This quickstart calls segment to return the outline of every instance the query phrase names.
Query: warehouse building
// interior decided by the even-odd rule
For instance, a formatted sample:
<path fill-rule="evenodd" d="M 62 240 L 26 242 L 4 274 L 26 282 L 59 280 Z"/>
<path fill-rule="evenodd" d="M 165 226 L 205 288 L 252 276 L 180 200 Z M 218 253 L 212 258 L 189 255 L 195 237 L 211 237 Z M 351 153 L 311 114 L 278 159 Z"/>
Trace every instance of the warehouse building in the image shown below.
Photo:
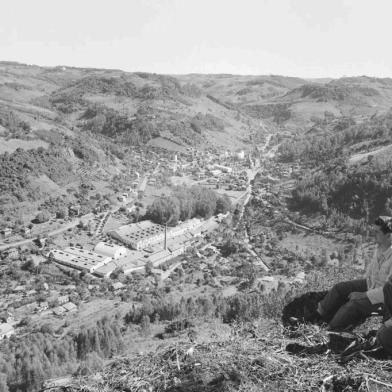
<path fill-rule="evenodd" d="M 151 245 L 155 244 L 164 240 L 164 233 L 165 229 L 163 225 L 154 224 L 153 222 L 149 221 L 143 221 L 141 222 L 122 226 L 119 228 L 108 233 L 113 238 L 120 241 L 133 249 L 137 250 L 146 248 Z"/>
<path fill-rule="evenodd" d="M 143 221 L 141 222 L 123 226 L 108 233 L 115 239 L 120 241 L 133 249 L 137 250 L 144 249 L 153 245 L 164 242 L 165 236 L 165 227 L 154 223 L 150 221 Z M 173 227 L 167 227 L 167 239 L 175 238 L 188 232 L 199 234 L 203 223 L 200 219 L 194 218 Z"/>
<path fill-rule="evenodd" d="M 100 242 L 95 246 L 94 251 L 98 254 L 100 254 L 104 256 L 110 257 L 113 259 L 118 259 L 126 255 L 127 254 L 127 250 L 125 247 L 112 244 L 104 242 Z"/>
<path fill-rule="evenodd" d="M 118 259 L 113 259 L 108 263 L 98 268 L 94 271 L 94 275 L 101 277 L 109 277 L 113 271 L 117 268 L 123 269 L 124 274 L 128 274 L 132 272 L 140 270 L 144 270 L 146 259 L 142 251 L 131 250 L 124 256 Z"/>
<path fill-rule="evenodd" d="M 50 258 L 56 262 L 63 265 L 83 271 L 86 271 L 90 273 L 94 272 L 98 268 L 110 262 L 112 259 L 111 257 L 96 253 L 95 252 L 79 248 L 72 247 L 68 247 L 63 250 L 54 250 L 50 252 Z"/>

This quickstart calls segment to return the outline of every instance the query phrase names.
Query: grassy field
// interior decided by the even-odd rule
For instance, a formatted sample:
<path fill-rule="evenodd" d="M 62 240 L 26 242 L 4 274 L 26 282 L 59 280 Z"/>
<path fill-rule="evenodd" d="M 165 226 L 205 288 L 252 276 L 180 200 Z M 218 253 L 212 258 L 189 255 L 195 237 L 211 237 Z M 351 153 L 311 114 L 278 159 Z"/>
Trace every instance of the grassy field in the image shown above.
<path fill-rule="evenodd" d="M 0 154 L 2 154 L 6 152 L 10 153 L 14 152 L 17 148 L 21 148 L 26 150 L 31 149 L 35 149 L 39 147 L 47 148 L 48 145 L 49 144 L 42 140 L 32 140 L 14 139 L 10 139 L 8 140 L 4 138 L 0 138 Z"/>
<path fill-rule="evenodd" d="M 367 160 L 369 156 L 373 156 L 376 160 L 385 162 L 391 160 L 392 145 L 387 145 L 389 146 L 385 146 L 372 150 L 372 151 L 354 154 L 350 157 L 349 162 L 351 164 L 355 164 L 366 161 Z"/>

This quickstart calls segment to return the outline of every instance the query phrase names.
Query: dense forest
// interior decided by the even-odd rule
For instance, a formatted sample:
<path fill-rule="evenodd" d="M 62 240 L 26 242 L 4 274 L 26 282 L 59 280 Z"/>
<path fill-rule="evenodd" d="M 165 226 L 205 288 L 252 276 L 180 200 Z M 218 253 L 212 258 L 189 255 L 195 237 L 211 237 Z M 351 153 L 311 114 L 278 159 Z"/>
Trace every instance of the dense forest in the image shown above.
<path fill-rule="evenodd" d="M 392 214 L 392 163 L 387 159 L 380 159 L 370 154 L 366 160 L 355 163 L 349 160 L 351 154 L 370 151 L 375 147 L 392 144 L 392 110 L 386 114 L 375 116 L 357 125 L 351 117 L 341 118 L 333 123 L 332 131 L 311 137 L 299 136 L 293 141 L 284 142 L 279 146 L 280 159 L 285 162 L 291 162 L 300 161 L 309 168 L 297 181 L 295 188 L 292 193 L 291 206 L 306 213 L 321 213 L 335 222 L 334 226 L 342 227 L 346 223 L 352 228 L 353 222 L 349 219 L 362 220 L 370 223 L 374 217 L 381 214 Z M 331 127 L 327 122 L 323 125 Z M 360 222 L 359 227 L 365 225 Z M 344 222 L 339 223 L 339 219 Z"/>
<path fill-rule="evenodd" d="M 34 199 L 40 196 L 35 194 L 31 187 L 31 176 L 37 176 L 45 173 L 50 179 L 57 183 L 62 184 L 65 178 L 73 177 L 72 167 L 64 158 L 63 152 L 59 149 L 54 147 L 47 150 L 41 147 L 37 149 L 25 150 L 19 148 L 14 152 L 10 154 L 6 153 L 0 155 L 0 195 L 0 200 L 3 202 L 11 201 L 6 199 L 11 196 L 18 201 Z"/>
<path fill-rule="evenodd" d="M 50 144 L 48 148 L 39 147 L 35 149 L 25 150 L 21 148 L 17 148 L 13 153 L 6 152 L 0 155 L 0 200 L 5 203 L 13 201 L 37 200 L 41 196 L 32 185 L 32 180 L 36 177 L 45 175 L 51 180 L 60 186 L 65 185 L 77 179 L 75 172 L 75 166 L 71 163 L 69 153 L 73 154 L 76 158 L 80 159 L 83 164 L 91 165 L 98 161 L 99 157 L 91 142 L 88 143 L 84 138 L 76 138 L 62 137 L 60 142 Z"/>
<path fill-rule="evenodd" d="M 40 331 L 33 332 L 25 335 L 6 339 L 1 343 L 0 364 L 0 384 L 1 391 L 17 391 L 26 392 L 38 390 L 42 385 L 43 380 L 61 375 L 75 373 L 84 374 L 95 369 L 103 364 L 102 360 L 120 352 L 123 346 L 119 323 L 115 320 L 111 322 L 108 318 L 104 318 L 89 328 L 83 328 L 76 334 L 69 333 L 61 338 L 54 334 L 50 325 L 43 326 Z M 8 387 L 3 381 L 7 380 Z"/>
<path fill-rule="evenodd" d="M 86 131 L 90 131 L 94 133 L 99 133 L 103 135 L 119 141 L 125 142 L 130 145 L 139 145 L 144 144 L 150 140 L 151 138 L 159 136 L 159 132 L 151 121 L 147 121 L 143 116 L 138 115 L 131 119 L 127 116 L 121 114 L 114 110 L 108 109 L 98 105 L 94 105 L 87 108 L 81 119 L 85 120 L 82 125 L 82 130 Z"/>
<path fill-rule="evenodd" d="M 353 152 L 364 149 L 392 143 L 392 111 L 389 111 L 387 114 L 373 117 L 360 124 L 355 124 L 355 120 L 349 117 L 344 117 L 332 123 L 332 127 L 329 132 L 318 135 L 301 135 L 292 140 L 284 142 L 279 146 L 280 159 L 285 162 L 293 162 L 299 160 L 316 164 L 328 162 L 332 159 L 347 156 L 348 152 Z M 321 124 L 321 130 L 325 130 L 326 124 Z M 367 145 L 362 145 L 365 141 Z"/>
<path fill-rule="evenodd" d="M 146 217 L 156 223 L 172 225 L 173 226 L 177 224 L 179 220 L 183 221 L 195 217 L 208 218 L 215 214 L 225 213 L 231 209 L 231 201 L 227 195 L 219 196 L 213 190 L 204 188 L 199 186 L 193 186 L 191 187 L 179 187 L 175 188 L 170 196 L 163 196 L 156 199 L 147 209 Z"/>
<path fill-rule="evenodd" d="M 383 163 L 373 160 L 363 165 L 349 166 L 344 164 L 331 165 L 325 170 L 310 174 L 298 181 L 297 185 L 293 192 L 292 202 L 294 207 L 309 213 L 320 212 L 327 214 L 334 210 L 347 214 L 349 217 L 357 219 L 364 218 L 369 221 L 378 215 L 383 214 L 387 214 L 392 215 L 392 162 Z"/>

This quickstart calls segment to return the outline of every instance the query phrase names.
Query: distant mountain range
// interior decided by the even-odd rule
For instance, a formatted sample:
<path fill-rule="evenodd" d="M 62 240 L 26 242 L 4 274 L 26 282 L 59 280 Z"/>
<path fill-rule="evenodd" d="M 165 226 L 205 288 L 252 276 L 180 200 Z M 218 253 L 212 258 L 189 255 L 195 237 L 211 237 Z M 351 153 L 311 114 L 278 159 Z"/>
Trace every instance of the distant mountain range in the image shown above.
<path fill-rule="evenodd" d="M 385 112 L 392 106 L 392 79 L 371 78 L 366 76 L 336 79 L 319 79 L 307 80 L 299 78 L 274 75 L 263 76 L 209 75 L 194 74 L 174 76 L 143 73 L 130 73 L 117 70 L 86 69 L 66 67 L 41 67 L 0 61 L 0 137 L 41 140 L 42 131 L 55 130 L 71 135 L 88 130 L 131 144 L 143 144 L 159 137 L 184 146 L 195 145 L 201 148 L 210 145 L 232 149 L 249 143 L 249 131 L 259 129 L 259 119 L 265 120 L 272 130 L 279 128 L 295 132 L 308 130 L 318 121 L 324 119 L 326 114 L 336 117 L 351 116 L 364 118 Z M 11 111 L 19 123 L 25 123 L 30 130 L 23 135 L 11 131 L 7 125 L 7 116 Z M 12 150 L 16 144 L 6 143 L 0 151 Z"/>

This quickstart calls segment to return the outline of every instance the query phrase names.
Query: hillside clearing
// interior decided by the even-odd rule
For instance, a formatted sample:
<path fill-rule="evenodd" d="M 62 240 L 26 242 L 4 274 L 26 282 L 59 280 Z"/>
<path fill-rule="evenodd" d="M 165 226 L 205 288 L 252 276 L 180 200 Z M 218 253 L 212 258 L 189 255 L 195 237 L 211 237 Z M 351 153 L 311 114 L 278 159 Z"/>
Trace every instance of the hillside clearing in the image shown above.
<path fill-rule="evenodd" d="M 25 150 L 34 149 L 41 147 L 46 148 L 48 147 L 48 143 L 42 140 L 32 140 L 14 139 L 10 139 L 8 140 L 4 138 L 0 138 L 0 154 L 2 154 L 6 152 L 10 153 L 14 152 L 17 148 L 20 148 Z"/>

